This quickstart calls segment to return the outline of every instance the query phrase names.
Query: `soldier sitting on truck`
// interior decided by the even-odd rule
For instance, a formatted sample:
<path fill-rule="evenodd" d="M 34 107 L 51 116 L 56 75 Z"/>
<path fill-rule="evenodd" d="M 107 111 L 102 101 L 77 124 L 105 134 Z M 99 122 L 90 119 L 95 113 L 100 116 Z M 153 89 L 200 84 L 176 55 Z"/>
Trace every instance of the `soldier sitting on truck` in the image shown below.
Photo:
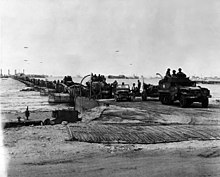
<path fill-rule="evenodd" d="M 96 82 L 98 78 L 96 74 L 95 73 L 92 77 L 92 81 L 95 82 Z"/>
<path fill-rule="evenodd" d="M 174 78 L 177 78 L 176 70 L 173 70 L 172 72 L 172 76 L 170 77 Z"/>
<path fill-rule="evenodd" d="M 181 68 L 178 69 L 177 78 L 186 78 L 186 74 L 183 73 Z"/>
<path fill-rule="evenodd" d="M 134 96 L 136 96 L 140 93 L 139 92 L 138 86 L 137 88 L 134 82 L 131 90 L 132 92 L 133 97 Z"/>
<path fill-rule="evenodd" d="M 166 72 L 166 74 L 164 78 L 165 81 L 167 81 L 169 77 L 170 78 L 171 77 L 170 70 L 170 68 L 168 68 Z"/>
<path fill-rule="evenodd" d="M 168 68 L 166 72 L 165 78 L 166 77 L 171 77 L 170 70 L 170 68 Z"/>

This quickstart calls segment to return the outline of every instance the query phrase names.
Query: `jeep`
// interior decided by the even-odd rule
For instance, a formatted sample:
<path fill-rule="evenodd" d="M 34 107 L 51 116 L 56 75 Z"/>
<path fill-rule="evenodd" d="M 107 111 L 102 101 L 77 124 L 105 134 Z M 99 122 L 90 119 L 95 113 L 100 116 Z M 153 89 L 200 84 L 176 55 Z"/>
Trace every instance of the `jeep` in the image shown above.
<path fill-rule="evenodd" d="M 133 97 L 133 94 L 131 93 L 130 86 L 127 84 L 121 85 L 123 84 L 118 84 L 116 88 L 116 90 L 114 94 L 114 97 L 115 101 L 124 100 L 126 100 L 131 101 Z"/>

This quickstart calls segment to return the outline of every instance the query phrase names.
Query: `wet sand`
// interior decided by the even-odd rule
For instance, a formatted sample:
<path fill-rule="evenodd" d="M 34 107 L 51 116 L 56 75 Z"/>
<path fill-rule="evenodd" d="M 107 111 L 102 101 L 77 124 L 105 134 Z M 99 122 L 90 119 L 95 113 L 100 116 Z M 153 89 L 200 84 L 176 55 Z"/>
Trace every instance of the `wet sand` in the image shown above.
<path fill-rule="evenodd" d="M 106 143 L 92 143 L 73 141 L 68 141 L 70 137 L 65 125 L 61 125 L 12 128 L 4 129 L 4 144 L 7 149 L 9 154 L 8 158 L 9 162 L 8 176 L 63 176 L 159 176 L 220 176 L 220 140 L 210 140 L 206 141 L 196 140 L 183 141 L 183 142 L 151 144 L 128 144 Z M 153 101 L 141 102 L 138 100 L 132 103 L 126 102 L 118 102 L 109 101 L 110 107 L 100 107 L 79 115 L 83 118 L 82 123 L 87 124 L 100 124 L 109 125 L 119 124 L 121 125 L 131 123 L 146 125 L 154 123 L 169 124 L 176 124 L 208 126 L 219 126 L 220 105 L 214 104 L 207 109 L 202 108 L 196 104 L 189 108 L 183 109 L 178 107 L 178 105 L 168 106 L 162 105 L 157 101 Z M 40 113 L 36 114 L 37 118 L 51 116 L 47 113 Z"/>

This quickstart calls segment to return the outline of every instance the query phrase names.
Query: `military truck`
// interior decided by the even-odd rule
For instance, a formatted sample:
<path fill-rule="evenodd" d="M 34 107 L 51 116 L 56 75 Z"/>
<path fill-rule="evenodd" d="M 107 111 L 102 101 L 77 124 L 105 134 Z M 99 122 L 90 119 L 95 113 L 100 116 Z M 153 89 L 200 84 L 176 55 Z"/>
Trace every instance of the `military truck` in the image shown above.
<path fill-rule="evenodd" d="M 186 107 L 190 106 L 193 102 L 200 102 L 202 105 L 202 107 L 207 108 L 209 103 L 208 97 L 209 98 L 211 97 L 210 92 L 207 88 L 199 87 L 201 86 L 196 86 L 196 82 L 192 81 L 187 77 L 183 78 L 174 78 L 170 77 L 172 78 L 165 78 L 159 81 L 158 91 L 159 93 L 159 99 L 163 105 L 164 104 L 168 105 L 171 104 L 178 99 L 179 102 L 181 107 Z"/>
<path fill-rule="evenodd" d="M 159 85 L 155 85 L 143 83 L 143 89 L 141 97 L 142 95 L 142 101 L 146 101 L 147 99 L 147 97 L 155 97 L 153 98 L 159 97 L 158 86 Z"/>
<path fill-rule="evenodd" d="M 116 90 L 114 94 L 114 98 L 116 102 L 120 100 L 124 100 L 131 101 L 135 98 L 134 97 L 130 89 L 130 86 L 127 84 L 121 85 L 123 84 L 118 84 L 116 88 Z"/>

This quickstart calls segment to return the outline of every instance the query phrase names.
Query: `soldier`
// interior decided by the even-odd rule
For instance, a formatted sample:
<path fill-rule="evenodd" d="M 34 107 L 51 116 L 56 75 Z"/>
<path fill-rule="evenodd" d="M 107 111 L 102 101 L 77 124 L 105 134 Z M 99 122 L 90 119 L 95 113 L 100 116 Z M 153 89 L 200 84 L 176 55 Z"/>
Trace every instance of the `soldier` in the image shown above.
<path fill-rule="evenodd" d="M 140 93 L 141 84 L 140 80 L 138 80 L 138 90 Z"/>
<path fill-rule="evenodd" d="M 176 70 L 173 70 L 172 73 L 172 78 L 177 78 Z"/>
<path fill-rule="evenodd" d="M 67 78 L 67 76 L 65 76 L 63 80 L 63 83 L 66 84 Z"/>
<path fill-rule="evenodd" d="M 132 93 L 133 99 L 135 96 L 138 88 L 135 86 L 135 83 L 133 83 L 132 90 L 131 89 Z"/>
<path fill-rule="evenodd" d="M 166 72 L 165 78 L 166 77 L 171 77 L 170 70 L 170 68 L 168 68 Z"/>
<path fill-rule="evenodd" d="M 28 109 L 28 105 L 25 112 L 25 115 L 28 121 L 28 117 L 30 116 L 30 113 Z"/>
<path fill-rule="evenodd" d="M 133 83 L 132 90 L 133 94 L 134 93 L 136 89 L 135 84 L 136 83 Z"/>
<path fill-rule="evenodd" d="M 186 76 L 187 75 L 183 73 L 181 68 L 178 69 L 177 77 L 180 78 L 185 78 Z"/>
<path fill-rule="evenodd" d="M 111 85 L 112 88 L 112 92 L 115 93 L 116 88 L 118 84 L 119 83 L 115 80 Z"/>
<path fill-rule="evenodd" d="M 96 82 L 98 78 L 96 74 L 94 74 L 92 78 L 92 81 Z"/>

